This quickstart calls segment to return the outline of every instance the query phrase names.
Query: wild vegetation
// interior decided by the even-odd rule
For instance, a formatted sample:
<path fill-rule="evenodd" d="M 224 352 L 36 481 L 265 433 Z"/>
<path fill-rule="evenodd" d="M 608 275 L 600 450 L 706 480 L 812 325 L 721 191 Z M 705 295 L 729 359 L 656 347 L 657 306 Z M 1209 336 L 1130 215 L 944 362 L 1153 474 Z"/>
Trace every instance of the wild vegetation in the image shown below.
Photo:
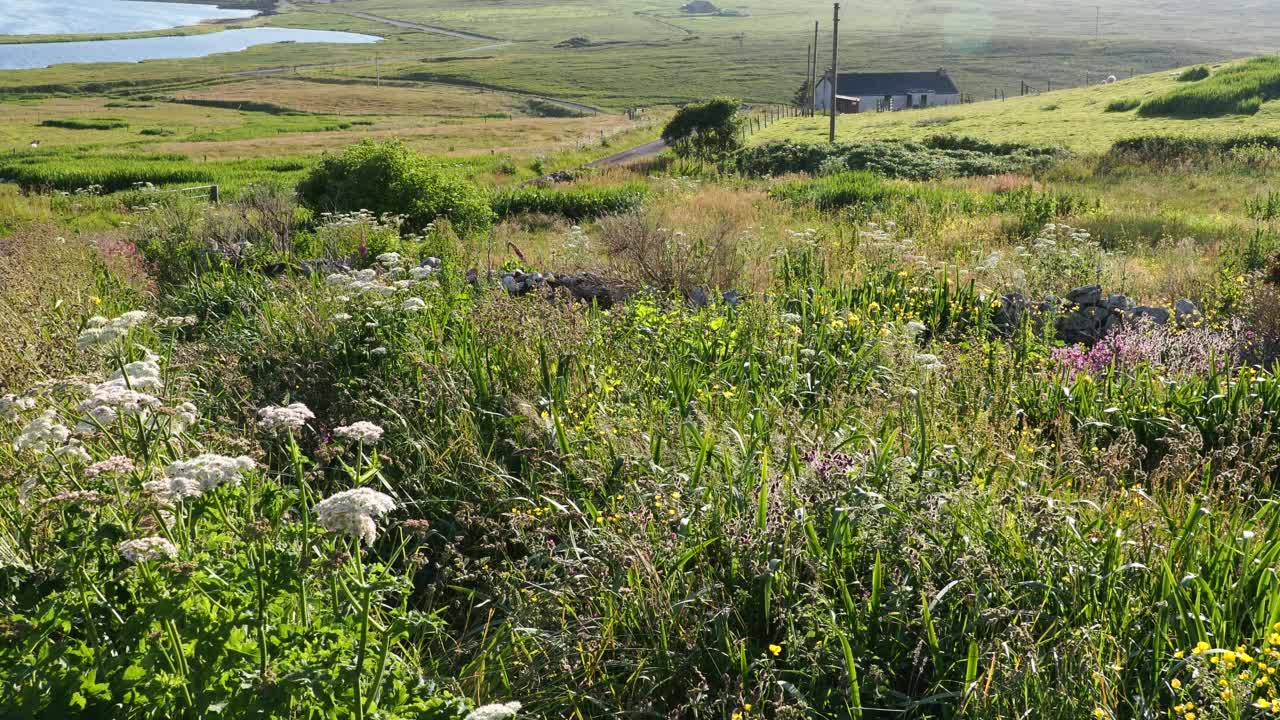
<path fill-rule="evenodd" d="M 1120 81 L 1005 101 L 841 118 L 839 144 L 825 145 L 826 119 L 742 117 L 737 101 L 698 102 L 681 111 L 595 112 L 741 92 L 751 104 L 789 101 L 825 0 L 743 0 L 732 13 L 693 15 L 667 3 L 342 0 L 292 3 L 247 23 L 367 31 L 387 38 L 376 49 L 273 46 L 213 58 L 0 74 L 0 546 L 0 718 L 575 718 L 1150 718 L 1254 720 L 1280 711 L 1280 527 L 1275 494 L 1280 342 L 1280 127 L 1271 98 L 1274 59 L 1131 77 L 1123 70 L 1214 62 L 1268 43 L 1264 9 L 1119 1 L 1104 27 L 1092 3 L 1055 3 L 1052 34 L 1037 3 L 960 1 L 922 13 L 911 4 L 845 3 L 863 33 L 846 62 L 943 66 L 977 97 L 1028 80 L 1062 87 L 1116 74 Z M 620 168 L 600 158 L 659 137 L 679 152 Z M 414 24 L 472 32 L 482 39 L 439 35 Z"/>
<path fill-rule="evenodd" d="M 642 169 L 577 170 L 522 186 L 500 171 L 482 186 L 402 143 L 365 142 L 209 200 L 144 188 L 59 194 L 0 190 L 0 313 L 13 332 L 0 354 L 0 595 L 4 716 L 196 717 L 212 706 L 224 717 L 606 717 L 638 713 L 700 718 L 875 717 L 1261 717 L 1278 701 L 1269 668 L 1280 665 L 1280 591 L 1271 575 L 1280 530 L 1270 501 L 1280 384 L 1269 368 L 1280 350 L 1274 198 L 1265 192 L 1278 150 L 1270 139 L 1141 137 L 1101 154 L 935 133 L 918 143 L 749 147 L 735 157 L 649 162 Z M 1172 183 L 1169 167 L 1200 187 L 1177 227 L 1213 229 L 1198 237 L 1160 233 L 1169 217 L 1137 214 L 1136 187 Z M 1125 319 L 1094 344 L 1070 344 L 1061 334 L 1083 311 L 1112 301 Z"/>

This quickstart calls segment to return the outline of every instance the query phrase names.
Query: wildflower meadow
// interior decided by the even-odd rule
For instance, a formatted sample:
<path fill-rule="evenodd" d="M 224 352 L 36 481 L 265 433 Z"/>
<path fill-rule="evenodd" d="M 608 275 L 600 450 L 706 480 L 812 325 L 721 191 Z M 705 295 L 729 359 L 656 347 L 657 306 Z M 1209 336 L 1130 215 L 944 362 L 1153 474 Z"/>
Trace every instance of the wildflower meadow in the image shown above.
<path fill-rule="evenodd" d="M 685 718 L 724 720 L 804 718 L 1262 718 L 1280 711 L 1280 512 L 1275 503 L 1280 380 L 1272 371 L 1280 329 L 1267 220 L 1248 241 L 1119 243 L 1103 217 L 1108 199 L 1052 202 L 1051 176 L 875 180 L 864 170 L 826 180 L 757 178 L 672 162 L 575 178 L 572 197 L 629 198 L 561 216 L 554 184 L 539 189 L 528 211 L 454 175 L 402 146 L 368 143 L 310 169 L 301 191 L 258 186 L 218 203 L 144 190 L 78 199 L 16 194 L 0 207 L 0 313 L 10 340 L 0 359 L 0 718 Z M 415 182 L 378 196 L 378 184 L 404 170 Z M 370 208 L 337 188 L 355 188 L 388 204 Z M 837 204 L 812 199 L 828 187 L 850 189 Z"/>

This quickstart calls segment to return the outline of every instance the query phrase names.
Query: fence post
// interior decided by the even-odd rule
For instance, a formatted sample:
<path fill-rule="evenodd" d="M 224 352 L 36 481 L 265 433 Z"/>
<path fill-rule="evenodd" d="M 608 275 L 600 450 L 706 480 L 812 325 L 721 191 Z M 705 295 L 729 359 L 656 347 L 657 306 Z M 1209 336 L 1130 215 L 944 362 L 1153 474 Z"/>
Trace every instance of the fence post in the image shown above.
<path fill-rule="evenodd" d="M 210 202 L 215 203 L 220 203 L 220 193 L 218 185 L 215 184 L 210 186 L 209 193 L 209 198 Z"/>

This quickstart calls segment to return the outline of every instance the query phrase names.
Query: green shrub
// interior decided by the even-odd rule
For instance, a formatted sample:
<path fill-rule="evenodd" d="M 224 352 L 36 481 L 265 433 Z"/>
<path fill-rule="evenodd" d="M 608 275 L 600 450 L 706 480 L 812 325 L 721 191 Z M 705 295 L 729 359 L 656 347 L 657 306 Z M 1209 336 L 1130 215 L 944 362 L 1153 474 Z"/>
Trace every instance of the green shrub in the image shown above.
<path fill-rule="evenodd" d="M 1141 105 L 1141 101 L 1133 98 L 1124 98 L 1110 101 L 1105 107 L 1104 111 L 1109 113 L 1122 112 L 1127 112 L 1136 109 Z"/>
<path fill-rule="evenodd" d="M 994 143 L 963 137 L 940 135 L 921 142 L 882 141 L 854 144 L 819 145 L 787 142 L 767 144 L 748 148 L 737 155 L 736 163 L 738 171 L 752 176 L 775 175 L 803 172 L 812 174 L 862 170 L 870 170 L 888 177 L 923 180 L 954 176 L 983 176 L 999 174 L 1033 172 L 1044 168 L 1067 152 L 1056 148 Z"/>
<path fill-rule="evenodd" d="M 491 203 L 494 212 L 501 218 L 533 213 L 562 216 L 575 222 L 628 212 L 639 208 L 648 197 L 648 187 L 641 183 L 630 183 L 621 186 L 572 188 L 564 190 L 532 186 L 498 191 L 493 197 Z"/>
<path fill-rule="evenodd" d="M 1254 59 L 1226 69 L 1209 78 L 1172 91 L 1143 103 L 1137 112 L 1144 117 L 1169 117 L 1186 119 L 1255 114 L 1260 110 L 1262 103 L 1280 95 L 1280 57 L 1270 56 Z"/>
<path fill-rule="evenodd" d="M 68 119 L 51 119 L 42 121 L 38 126 L 76 130 L 106 130 L 128 128 L 128 123 L 122 120 L 110 118 L 104 119 L 85 119 L 72 118 Z"/>
<path fill-rule="evenodd" d="M 956 209 L 965 212 L 974 212 L 985 206 L 977 194 L 961 190 L 938 188 L 887 179 L 881 175 L 868 171 L 851 171 L 819 178 L 784 183 L 773 188 L 770 193 L 774 198 L 796 204 L 811 205 L 823 211 L 858 206 L 882 210 L 900 207 L 909 203 L 923 201 L 935 210 Z"/>
<path fill-rule="evenodd" d="M 298 196 L 305 205 L 317 211 L 349 211 L 367 210 L 379 214 L 395 214 L 404 217 L 404 230 L 419 233 L 438 217 L 446 217 L 464 235 L 482 232 L 492 224 L 493 214 L 482 192 L 472 184 L 446 173 L 443 168 L 396 140 L 385 142 L 366 140 L 348 148 L 340 155 L 326 154 L 297 187 Z"/>
<path fill-rule="evenodd" d="M 1187 69 L 1178 76 L 1177 80 L 1181 82 L 1192 82 L 1202 80 L 1210 77 L 1211 73 L 1207 66 L 1198 66 Z"/>

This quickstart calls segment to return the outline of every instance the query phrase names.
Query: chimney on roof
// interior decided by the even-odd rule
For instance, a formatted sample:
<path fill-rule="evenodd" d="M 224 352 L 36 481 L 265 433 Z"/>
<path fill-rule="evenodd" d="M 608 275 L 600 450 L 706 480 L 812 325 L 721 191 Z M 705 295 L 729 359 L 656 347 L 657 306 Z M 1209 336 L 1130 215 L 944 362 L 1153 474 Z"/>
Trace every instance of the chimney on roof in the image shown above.
<path fill-rule="evenodd" d="M 939 69 L 938 67 L 937 74 L 940 76 L 945 77 L 947 76 L 947 72 L 944 68 L 940 67 Z"/>

